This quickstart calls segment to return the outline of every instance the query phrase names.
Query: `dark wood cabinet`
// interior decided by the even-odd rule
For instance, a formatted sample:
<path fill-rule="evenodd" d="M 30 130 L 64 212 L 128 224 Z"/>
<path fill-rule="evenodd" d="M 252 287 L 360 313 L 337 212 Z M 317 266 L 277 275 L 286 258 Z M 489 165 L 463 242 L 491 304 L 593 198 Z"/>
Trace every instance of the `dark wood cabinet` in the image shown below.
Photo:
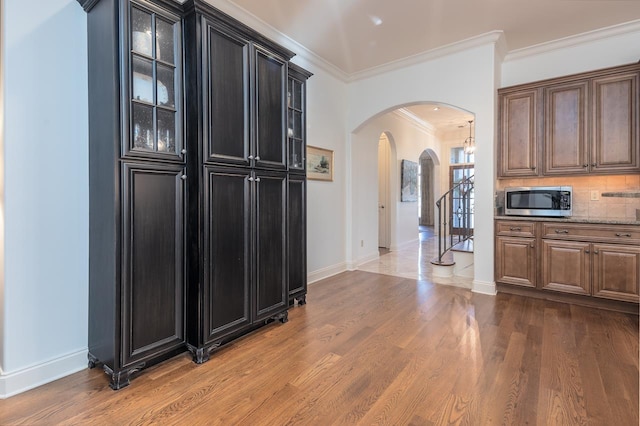
<path fill-rule="evenodd" d="M 298 175 L 291 173 L 288 179 L 288 258 L 289 265 L 288 268 L 289 296 L 290 304 L 296 299 L 300 305 L 306 304 L 307 283 L 306 246 L 307 242 L 306 233 L 306 177 L 303 175 Z"/>
<path fill-rule="evenodd" d="M 295 248 L 296 298 L 306 294 L 305 244 L 305 169 L 297 168 L 295 178 L 289 179 L 288 112 L 289 61 L 294 54 L 200 0 L 190 0 L 182 4 L 169 0 L 78 0 L 88 13 L 90 155 L 90 239 L 89 366 L 103 365 L 115 390 L 127 385 L 133 373 L 188 349 L 197 363 L 206 361 L 213 350 L 247 332 L 274 320 L 287 322 L 290 294 L 288 284 L 290 274 L 288 254 Z M 293 72 L 308 79 L 311 74 L 294 65 Z"/>
<path fill-rule="evenodd" d="M 293 304 L 296 300 L 300 306 L 306 304 L 307 282 L 307 275 L 306 254 L 307 250 L 306 225 L 306 196 L 307 192 L 306 171 L 306 92 L 307 80 L 313 75 L 295 64 L 289 64 L 287 92 L 287 112 L 288 164 L 289 175 L 288 180 L 288 272 L 289 292 L 289 303 Z"/>
<path fill-rule="evenodd" d="M 288 63 L 293 53 L 263 37 L 229 17 L 220 13 L 206 3 L 192 0 L 185 3 L 185 44 L 193 47 L 186 54 L 186 95 L 189 102 L 186 117 L 188 161 L 187 168 L 195 172 L 195 178 L 189 181 L 190 220 L 188 227 L 188 239 L 202 256 L 189 258 L 188 304 L 199 307 L 188 313 L 188 346 L 197 364 L 208 360 L 212 351 L 234 338 L 260 325 L 273 320 L 288 321 L 288 217 L 287 112 L 286 107 Z"/>
<path fill-rule="evenodd" d="M 498 177 L 526 177 L 598 174 L 623 174 L 640 172 L 640 112 L 640 63 L 621 66 L 500 89 L 498 93 L 499 103 Z M 537 160 L 539 151 L 541 160 Z"/>
<path fill-rule="evenodd" d="M 179 9 L 173 3 L 117 0 L 81 1 L 88 13 L 89 97 L 89 198 L 90 222 L 89 263 L 89 367 L 101 364 L 110 377 L 110 386 L 115 389 L 128 385 L 130 377 L 134 372 L 185 350 L 185 194 L 182 109 L 182 27 Z"/>

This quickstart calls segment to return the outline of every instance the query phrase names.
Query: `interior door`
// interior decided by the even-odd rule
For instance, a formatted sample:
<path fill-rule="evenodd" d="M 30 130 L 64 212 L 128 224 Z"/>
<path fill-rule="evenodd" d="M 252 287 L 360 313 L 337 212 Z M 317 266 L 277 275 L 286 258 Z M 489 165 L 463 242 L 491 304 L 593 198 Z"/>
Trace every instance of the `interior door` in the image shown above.
<path fill-rule="evenodd" d="M 379 140 L 378 161 L 378 188 L 379 192 L 378 199 L 378 216 L 379 220 L 378 235 L 379 241 L 377 246 L 384 248 L 389 248 L 389 210 L 388 206 L 389 196 L 389 172 L 390 148 L 388 139 L 384 136 Z"/>

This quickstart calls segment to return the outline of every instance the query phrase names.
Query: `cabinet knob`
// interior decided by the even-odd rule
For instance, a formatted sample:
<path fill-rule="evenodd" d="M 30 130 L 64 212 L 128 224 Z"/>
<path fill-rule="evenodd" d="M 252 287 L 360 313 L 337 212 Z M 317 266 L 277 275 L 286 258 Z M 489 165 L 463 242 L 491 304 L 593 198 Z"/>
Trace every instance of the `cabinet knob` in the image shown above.
<path fill-rule="evenodd" d="M 586 168 L 588 167 L 588 164 L 583 164 L 583 167 Z"/>
<path fill-rule="evenodd" d="M 597 250 L 594 250 L 594 254 L 597 254 L 595 255 L 599 254 L 599 250 L 595 249 Z"/>
<path fill-rule="evenodd" d="M 254 158 L 254 156 L 253 155 L 249 155 L 248 158 L 249 160 L 253 160 Z"/>
<path fill-rule="evenodd" d="M 570 232 L 567 230 L 559 229 L 555 229 L 555 233 L 560 234 L 567 234 Z"/>
<path fill-rule="evenodd" d="M 616 236 L 619 237 L 630 237 L 633 236 L 629 233 L 616 233 Z"/>
<path fill-rule="evenodd" d="M 530 243 L 530 247 L 533 248 L 535 247 L 535 241 L 533 241 Z"/>
<path fill-rule="evenodd" d="M 592 167 L 596 167 L 596 163 L 592 163 L 591 165 Z"/>
<path fill-rule="evenodd" d="M 590 253 L 590 250 L 589 249 L 585 249 L 585 253 L 588 254 Z"/>
<path fill-rule="evenodd" d="M 182 176 L 181 174 L 181 179 L 184 180 L 188 179 L 187 178 L 187 175 L 183 174 Z"/>
<path fill-rule="evenodd" d="M 258 176 L 256 179 L 255 177 L 255 182 L 260 182 L 261 180 Z"/>
<path fill-rule="evenodd" d="M 186 149 L 182 149 L 181 152 L 182 154 L 186 154 L 187 152 L 187 150 Z"/>
<path fill-rule="evenodd" d="M 256 161 L 260 161 L 260 156 L 256 156 L 255 159 Z"/>

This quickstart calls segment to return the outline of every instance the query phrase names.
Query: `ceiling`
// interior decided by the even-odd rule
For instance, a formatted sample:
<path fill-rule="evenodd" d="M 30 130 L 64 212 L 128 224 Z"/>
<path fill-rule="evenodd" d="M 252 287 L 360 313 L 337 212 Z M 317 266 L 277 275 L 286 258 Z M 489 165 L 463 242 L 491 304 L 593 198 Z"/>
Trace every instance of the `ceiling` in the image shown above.
<path fill-rule="evenodd" d="M 640 19 L 640 0 L 387 0 L 228 0 L 288 36 L 348 75 L 464 40 L 496 30 L 503 30 L 509 51 Z"/>
<path fill-rule="evenodd" d="M 300 44 L 347 75 L 364 72 L 373 68 L 497 30 L 503 31 L 507 49 L 511 51 L 623 23 L 640 20 L 640 0 L 241 0 L 227 0 Z M 421 105 L 405 108 L 410 112 L 439 131 L 455 129 L 474 118 L 467 113 L 442 106 L 439 111 L 433 111 L 434 105 Z"/>

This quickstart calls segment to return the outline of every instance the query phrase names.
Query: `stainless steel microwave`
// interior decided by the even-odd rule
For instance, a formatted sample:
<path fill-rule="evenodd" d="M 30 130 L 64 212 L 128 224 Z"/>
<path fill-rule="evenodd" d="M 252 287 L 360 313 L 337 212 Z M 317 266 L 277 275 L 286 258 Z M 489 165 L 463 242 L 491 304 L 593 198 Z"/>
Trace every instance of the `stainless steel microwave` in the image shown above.
<path fill-rule="evenodd" d="M 549 187 L 510 187 L 505 189 L 504 211 L 506 215 L 525 216 L 563 217 L 572 215 L 572 186 L 551 186 Z"/>

